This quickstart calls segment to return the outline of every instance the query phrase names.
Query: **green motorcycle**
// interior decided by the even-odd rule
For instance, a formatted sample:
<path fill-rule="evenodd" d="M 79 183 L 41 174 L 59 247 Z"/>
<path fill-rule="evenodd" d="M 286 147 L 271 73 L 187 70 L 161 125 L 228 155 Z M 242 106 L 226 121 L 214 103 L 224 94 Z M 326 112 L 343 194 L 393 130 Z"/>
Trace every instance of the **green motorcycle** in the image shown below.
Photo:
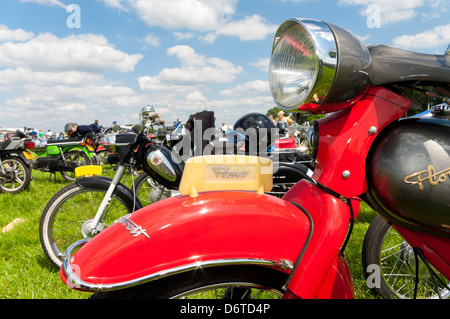
<path fill-rule="evenodd" d="M 85 165 L 99 165 L 99 160 L 95 152 L 95 136 L 90 134 L 83 136 L 78 136 L 60 140 L 54 139 L 45 140 L 43 139 L 36 139 L 26 147 L 36 155 L 32 163 L 32 169 L 53 173 L 60 172 L 60 173 L 64 179 L 71 182 L 75 180 L 75 168 Z"/>

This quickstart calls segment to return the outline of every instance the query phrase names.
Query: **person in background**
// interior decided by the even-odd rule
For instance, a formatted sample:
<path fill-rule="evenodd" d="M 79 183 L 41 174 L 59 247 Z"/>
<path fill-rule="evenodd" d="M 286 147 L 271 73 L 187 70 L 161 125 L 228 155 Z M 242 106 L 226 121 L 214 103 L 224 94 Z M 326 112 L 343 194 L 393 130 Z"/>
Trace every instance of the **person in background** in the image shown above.
<path fill-rule="evenodd" d="M 276 124 L 276 120 L 274 119 L 272 114 L 270 114 L 269 117 L 272 121 L 275 126 Z"/>
<path fill-rule="evenodd" d="M 80 136 L 84 136 L 88 133 L 100 133 L 101 131 L 97 126 L 93 124 L 87 125 L 79 125 L 75 123 L 69 123 L 65 125 L 65 131 L 68 135 L 70 137 Z"/>
<path fill-rule="evenodd" d="M 116 133 L 117 132 L 121 130 L 121 128 L 117 123 L 115 120 L 113 123 L 113 129 Z"/>
<path fill-rule="evenodd" d="M 225 136 L 228 130 L 232 129 L 227 125 L 226 124 L 225 122 L 222 122 L 222 125 L 221 130 L 224 135 Z"/>
<path fill-rule="evenodd" d="M 275 126 L 279 129 L 280 137 L 281 138 L 285 137 L 289 137 L 288 126 L 294 122 L 290 119 L 284 116 L 284 112 L 282 111 L 281 111 L 277 113 L 277 121 Z"/>

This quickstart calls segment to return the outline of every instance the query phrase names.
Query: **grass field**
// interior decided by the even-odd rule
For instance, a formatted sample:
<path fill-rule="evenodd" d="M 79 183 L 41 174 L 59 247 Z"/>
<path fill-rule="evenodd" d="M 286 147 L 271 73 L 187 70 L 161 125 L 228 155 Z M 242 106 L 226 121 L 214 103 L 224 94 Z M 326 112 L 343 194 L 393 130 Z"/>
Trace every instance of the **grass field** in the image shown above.
<path fill-rule="evenodd" d="M 59 271 L 47 259 L 41 247 L 39 239 L 39 223 L 42 212 L 46 204 L 57 191 L 69 183 L 63 180 L 60 175 L 49 180 L 49 174 L 33 170 L 34 179 L 27 190 L 19 194 L 14 195 L 6 194 L 0 194 L 0 229 L 18 217 L 24 221 L 15 226 L 11 232 L 5 233 L 0 232 L 0 299 L 71 299 L 88 298 L 89 294 L 78 292 L 69 288 L 63 284 L 59 277 Z M 364 205 L 354 229 L 352 238 L 346 250 L 345 255 L 350 267 L 354 282 L 357 298 L 364 299 L 377 298 L 367 287 L 363 274 L 361 264 L 361 249 L 364 235 L 375 213 Z"/>

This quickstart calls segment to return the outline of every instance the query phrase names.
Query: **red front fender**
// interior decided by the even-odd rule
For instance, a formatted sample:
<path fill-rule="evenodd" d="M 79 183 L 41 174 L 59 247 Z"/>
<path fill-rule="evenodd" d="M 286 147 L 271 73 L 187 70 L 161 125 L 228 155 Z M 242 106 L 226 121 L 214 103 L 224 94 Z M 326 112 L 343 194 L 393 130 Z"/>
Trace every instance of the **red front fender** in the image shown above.
<path fill-rule="evenodd" d="M 121 288 L 153 280 L 175 273 L 220 264 L 250 263 L 282 268 L 288 271 L 296 260 L 306 241 L 310 228 L 308 218 L 295 206 L 281 199 L 266 195 L 260 195 L 250 192 L 229 191 L 201 193 L 198 197 L 178 196 L 161 201 L 146 207 L 132 214 L 95 237 L 74 254 L 73 258 L 61 268 L 61 277 L 70 286 L 89 291 L 102 291 Z"/>

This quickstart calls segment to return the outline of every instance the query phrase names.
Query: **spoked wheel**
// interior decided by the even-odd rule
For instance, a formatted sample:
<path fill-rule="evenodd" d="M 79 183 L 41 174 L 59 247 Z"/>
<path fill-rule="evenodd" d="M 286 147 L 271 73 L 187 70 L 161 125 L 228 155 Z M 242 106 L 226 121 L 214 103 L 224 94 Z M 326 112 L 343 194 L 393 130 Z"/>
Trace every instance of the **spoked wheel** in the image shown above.
<path fill-rule="evenodd" d="M 59 268 L 66 257 L 65 252 L 68 247 L 77 240 L 96 236 L 89 231 L 92 227 L 92 221 L 107 191 L 107 185 L 100 184 L 96 187 L 87 188 L 81 186 L 76 183 L 72 183 L 62 189 L 51 198 L 44 210 L 41 218 L 39 231 L 41 244 L 46 255 L 55 266 Z M 111 225 L 119 218 L 132 212 L 139 207 L 133 207 L 128 198 L 122 193 L 116 189 L 103 217 L 97 227 L 95 232 L 99 233 Z"/>
<path fill-rule="evenodd" d="M 79 166 L 82 166 L 91 164 L 91 162 L 88 156 L 82 151 L 70 151 L 66 153 L 65 152 L 64 156 L 67 163 L 72 162 L 78 163 Z M 61 175 L 65 180 L 70 182 L 75 181 L 76 177 L 74 172 L 61 171 Z"/>
<path fill-rule="evenodd" d="M 418 269 L 418 279 L 416 298 L 427 299 L 434 299 L 439 298 L 450 299 L 450 282 L 443 277 L 437 270 L 430 266 L 432 271 L 437 275 L 432 275 L 424 262 L 419 258 L 417 262 L 418 268 L 416 265 L 416 256 L 413 249 L 393 227 L 385 219 L 378 215 L 371 224 L 366 234 L 363 245 L 363 257 L 362 262 L 366 278 L 371 281 L 373 287 L 373 291 L 385 299 L 407 299 L 414 298 L 415 285 L 416 279 L 416 269 Z M 373 277 L 377 270 L 380 272 L 381 278 Z"/>
<path fill-rule="evenodd" d="M 28 187 L 31 180 L 31 168 L 26 165 L 21 158 L 12 156 L 8 156 L 2 159 L 2 167 L 0 170 L 0 193 L 6 193 L 15 194 L 21 192 Z"/>
<path fill-rule="evenodd" d="M 163 299 L 279 299 L 283 294 L 282 288 L 288 275 L 273 269 L 254 266 L 227 266 L 222 267 L 205 268 L 164 278 L 138 286 L 121 290 L 100 293 L 96 293 L 90 297 L 93 299 L 138 298 Z"/>

